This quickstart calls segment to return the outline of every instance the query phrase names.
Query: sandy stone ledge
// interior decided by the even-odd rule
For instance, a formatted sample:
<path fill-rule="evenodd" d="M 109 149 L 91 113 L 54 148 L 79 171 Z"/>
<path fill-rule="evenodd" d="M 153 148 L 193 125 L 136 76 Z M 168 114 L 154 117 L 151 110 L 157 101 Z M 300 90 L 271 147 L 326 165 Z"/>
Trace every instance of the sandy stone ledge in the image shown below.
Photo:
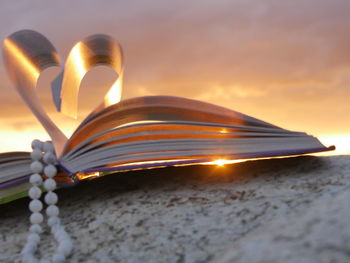
<path fill-rule="evenodd" d="M 156 262 L 217 262 L 221 263 L 234 262 L 321 262 L 350 262 L 350 156 L 320 157 L 306 157 L 253 161 L 221 167 L 200 166 L 169 168 L 111 175 L 95 180 L 82 183 L 76 187 L 59 191 L 62 222 L 75 241 L 75 252 L 68 262 L 129 262 L 133 263 Z M 27 235 L 28 223 L 27 198 L 0 207 L 0 262 L 21 262 L 19 254 Z M 52 252 L 55 243 L 46 232 L 42 241 L 41 251 Z"/>

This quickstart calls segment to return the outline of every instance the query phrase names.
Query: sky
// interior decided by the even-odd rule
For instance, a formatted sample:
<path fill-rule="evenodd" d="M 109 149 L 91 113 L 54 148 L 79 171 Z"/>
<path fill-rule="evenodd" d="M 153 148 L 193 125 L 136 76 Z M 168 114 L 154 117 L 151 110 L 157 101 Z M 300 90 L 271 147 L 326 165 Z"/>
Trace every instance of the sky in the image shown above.
<path fill-rule="evenodd" d="M 291 1 L 269 0 L 212 0 L 162 1 L 158 0 L 140 1 L 81 1 L 14 1 L 2 0 L 0 14 L 0 39 L 4 38 L 17 30 L 32 29 L 42 33 L 54 44 L 63 61 L 76 42 L 87 36 L 98 33 L 108 34 L 119 41 L 123 47 L 125 58 L 125 68 L 123 98 L 148 95 L 170 95 L 187 97 L 221 105 L 291 130 L 302 131 L 318 136 L 326 145 L 336 144 L 338 148 L 337 154 L 350 153 L 350 15 L 350 0 L 295 0 Z M 1 62 L 0 67 L 0 151 L 28 150 L 32 139 L 48 139 L 47 135 L 16 93 Z M 59 72 L 59 68 L 46 70 L 38 83 L 41 98 L 49 113 L 62 129 L 69 135 L 78 123 L 103 97 L 108 87 L 115 81 L 115 74 L 108 68 L 98 67 L 86 76 L 81 89 L 79 109 L 79 120 L 75 121 L 54 112 L 50 95 L 50 82 Z"/>

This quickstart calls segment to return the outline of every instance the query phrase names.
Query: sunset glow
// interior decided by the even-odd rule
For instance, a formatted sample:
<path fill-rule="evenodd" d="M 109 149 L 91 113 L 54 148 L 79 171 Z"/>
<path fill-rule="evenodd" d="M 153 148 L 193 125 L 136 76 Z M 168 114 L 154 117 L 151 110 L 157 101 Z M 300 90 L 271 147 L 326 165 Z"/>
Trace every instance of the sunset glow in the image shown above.
<path fill-rule="evenodd" d="M 343 155 L 350 155 L 350 133 L 346 134 L 327 134 L 318 136 L 319 140 L 324 144 L 328 146 L 335 145 L 337 150 L 328 152 L 320 153 L 318 155 L 326 156 Z"/>
<path fill-rule="evenodd" d="M 223 159 L 219 159 L 214 161 L 208 162 L 203 163 L 201 164 L 208 165 L 215 165 L 221 167 L 225 166 L 226 165 L 238 163 L 246 161 L 247 160 L 242 159 L 236 160 Z"/>

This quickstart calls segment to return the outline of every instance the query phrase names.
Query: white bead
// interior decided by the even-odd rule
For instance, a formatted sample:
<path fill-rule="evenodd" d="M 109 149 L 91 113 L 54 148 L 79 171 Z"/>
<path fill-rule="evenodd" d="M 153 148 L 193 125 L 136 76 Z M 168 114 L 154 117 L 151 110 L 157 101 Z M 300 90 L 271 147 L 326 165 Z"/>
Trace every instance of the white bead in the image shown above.
<path fill-rule="evenodd" d="M 30 255 L 30 257 L 24 262 L 27 263 L 40 263 L 38 259 L 33 256 L 35 255 Z"/>
<path fill-rule="evenodd" d="M 39 263 L 39 262 L 34 256 L 34 252 L 30 252 L 25 250 L 22 250 L 22 254 L 23 258 L 22 256 L 23 263 Z"/>
<path fill-rule="evenodd" d="M 44 169 L 44 171 L 45 175 L 49 177 L 50 178 L 54 177 L 57 173 L 57 170 L 55 166 L 51 164 L 47 165 Z"/>
<path fill-rule="evenodd" d="M 35 212 L 37 213 L 33 213 L 30 217 L 30 222 L 33 224 L 39 224 L 43 222 L 43 215 L 41 213 Z"/>
<path fill-rule="evenodd" d="M 22 250 L 22 253 L 28 254 L 32 254 L 37 248 L 38 244 L 36 243 L 27 242 L 25 246 Z"/>
<path fill-rule="evenodd" d="M 35 174 L 32 174 L 30 178 L 30 182 L 31 184 L 36 186 L 41 185 L 43 180 L 42 181 L 42 177 L 37 173 L 33 173 Z"/>
<path fill-rule="evenodd" d="M 72 251 L 73 248 L 72 243 L 70 240 L 66 240 L 62 242 L 59 246 L 57 250 L 60 254 L 61 253 L 67 257 L 68 256 L 69 256 Z"/>
<path fill-rule="evenodd" d="M 33 173 L 41 173 L 43 169 L 43 166 L 41 162 L 39 161 L 35 161 L 31 163 L 30 168 Z"/>
<path fill-rule="evenodd" d="M 33 140 L 31 145 L 32 147 L 32 149 L 38 149 L 42 150 L 43 143 L 41 141 L 37 140 Z"/>
<path fill-rule="evenodd" d="M 57 221 L 60 223 L 54 224 L 51 226 L 51 233 L 55 236 L 56 240 L 58 238 L 56 237 L 61 228 L 60 221 Z"/>
<path fill-rule="evenodd" d="M 43 151 L 46 152 L 54 152 L 54 147 L 51 141 L 47 141 L 43 143 Z"/>
<path fill-rule="evenodd" d="M 50 178 L 48 179 L 46 179 L 44 183 L 44 188 L 49 191 L 53 191 L 56 187 L 56 183 L 55 180 L 54 180 Z"/>
<path fill-rule="evenodd" d="M 54 164 L 56 160 L 56 159 L 55 155 L 51 152 L 46 152 L 44 155 L 43 159 L 45 163 L 50 164 Z"/>
<path fill-rule="evenodd" d="M 29 243 L 39 243 L 40 241 L 40 236 L 36 233 L 32 233 L 28 235 L 27 240 Z"/>
<path fill-rule="evenodd" d="M 31 233 L 35 233 L 39 234 L 42 233 L 42 227 L 40 225 L 36 224 L 32 225 L 29 229 L 29 230 Z"/>
<path fill-rule="evenodd" d="M 32 160 L 40 160 L 42 158 L 42 154 L 41 150 L 37 149 L 35 149 L 30 153 Z"/>
<path fill-rule="evenodd" d="M 64 255 L 62 254 L 57 254 L 53 255 L 52 259 L 53 263 L 64 263 L 66 259 Z"/>
<path fill-rule="evenodd" d="M 34 255 L 27 255 L 27 258 L 25 259 L 25 263 L 39 263 L 39 260 L 37 258 L 36 259 Z"/>
<path fill-rule="evenodd" d="M 52 216 L 54 217 L 50 217 L 48 220 L 47 224 L 51 227 L 55 226 L 53 225 L 59 225 L 60 223 L 60 219 L 58 217 Z M 52 229 L 54 233 L 54 231 L 56 230 Z"/>
<path fill-rule="evenodd" d="M 54 234 L 55 236 L 58 241 L 58 242 L 62 242 L 68 240 L 69 238 L 68 234 L 67 234 L 63 228 L 59 228 L 59 230 L 55 233 Z"/>
<path fill-rule="evenodd" d="M 30 211 L 34 212 L 38 212 L 42 210 L 43 206 L 42 202 L 39 200 L 35 199 L 31 201 L 29 205 L 29 207 Z"/>
<path fill-rule="evenodd" d="M 45 200 L 46 204 L 51 205 L 52 205 L 56 204 L 58 200 L 58 196 L 53 192 L 49 191 L 51 192 L 48 192 L 45 196 Z"/>
<path fill-rule="evenodd" d="M 26 263 L 36 263 L 38 262 L 36 258 L 34 257 L 34 253 L 36 249 L 36 247 L 34 250 L 30 250 L 32 249 L 26 246 L 21 252 L 23 256 L 23 262 Z"/>
<path fill-rule="evenodd" d="M 23 257 L 23 261 L 26 263 L 38 263 L 39 261 L 36 257 L 35 259 L 34 252 L 36 251 L 37 247 L 36 245 L 34 246 L 28 246 L 27 247 L 28 243 L 24 248 L 21 253 L 22 253 Z"/>
<path fill-rule="evenodd" d="M 46 210 L 46 214 L 50 217 L 54 217 L 58 216 L 59 212 L 59 210 L 57 206 L 55 205 L 49 205 Z"/>
<path fill-rule="evenodd" d="M 28 195 L 29 193 L 30 198 L 35 199 L 39 199 L 41 195 L 41 189 L 39 187 L 35 186 L 33 186 L 32 188 L 31 186 L 31 190 L 30 188 Z"/>

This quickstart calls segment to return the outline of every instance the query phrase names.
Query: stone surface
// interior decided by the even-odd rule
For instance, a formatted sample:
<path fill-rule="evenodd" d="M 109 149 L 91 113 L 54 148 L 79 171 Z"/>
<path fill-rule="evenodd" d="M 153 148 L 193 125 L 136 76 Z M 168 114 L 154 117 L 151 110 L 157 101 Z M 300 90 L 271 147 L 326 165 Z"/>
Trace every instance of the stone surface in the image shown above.
<path fill-rule="evenodd" d="M 257 231 L 253 231 L 230 247 L 227 248 L 226 252 L 218 256 L 214 262 L 226 263 L 233 262 L 251 262 L 272 263 L 276 262 L 293 263 L 291 262 L 299 263 L 350 262 L 350 225 L 349 221 L 350 217 L 350 191 L 348 190 L 337 195 L 333 198 L 321 198 L 309 207 L 285 217 L 278 217 Z"/>
<path fill-rule="evenodd" d="M 336 156 L 334 157 L 302 157 L 268 160 L 253 161 L 220 167 L 214 166 L 202 166 L 169 168 L 111 175 L 95 180 L 82 183 L 76 187 L 59 191 L 62 222 L 75 241 L 75 250 L 69 262 L 226 262 L 350 262 L 350 201 L 350 156 Z M 28 219 L 27 198 L 0 207 L 0 262 L 21 262 L 19 253 L 25 241 L 29 224 Z M 46 232 L 39 250 L 51 252 L 55 244 Z"/>

